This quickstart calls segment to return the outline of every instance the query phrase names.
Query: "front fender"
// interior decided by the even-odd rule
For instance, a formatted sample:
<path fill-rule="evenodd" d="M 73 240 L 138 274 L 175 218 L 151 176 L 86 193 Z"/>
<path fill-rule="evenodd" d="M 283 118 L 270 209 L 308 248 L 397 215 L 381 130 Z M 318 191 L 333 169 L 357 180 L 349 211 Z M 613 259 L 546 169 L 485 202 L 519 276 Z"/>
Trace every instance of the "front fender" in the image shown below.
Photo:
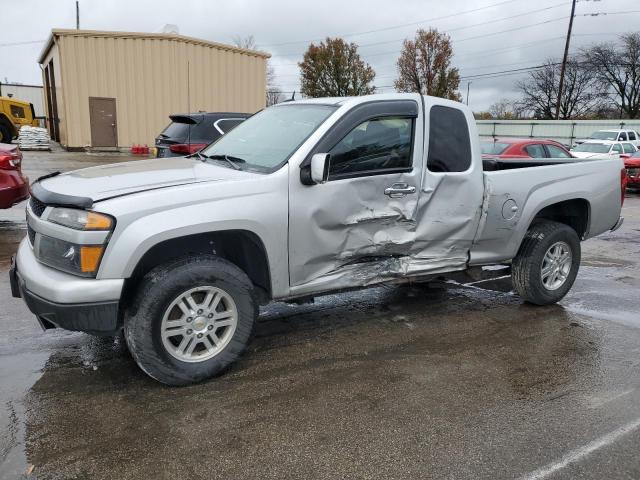
<path fill-rule="evenodd" d="M 149 249 L 164 241 L 197 234 L 233 230 L 244 230 L 255 234 L 263 243 L 270 267 L 272 293 L 276 295 L 285 295 L 288 290 L 288 264 L 287 241 L 288 203 L 286 173 L 276 173 L 262 177 L 258 186 L 252 182 L 227 185 L 189 185 L 162 191 L 147 192 L 102 202 L 95 210 L 113 214 L 117 220 L 116 229 L 110 239 L 96 278 L 129 278 L 140 260 Z M 134 212 L 129 211 L 137 202 L 140 207 Z M 278 185 L 284 183 L 284 190 Z M 215 196 L 211 193 L 215 187 Z"/>

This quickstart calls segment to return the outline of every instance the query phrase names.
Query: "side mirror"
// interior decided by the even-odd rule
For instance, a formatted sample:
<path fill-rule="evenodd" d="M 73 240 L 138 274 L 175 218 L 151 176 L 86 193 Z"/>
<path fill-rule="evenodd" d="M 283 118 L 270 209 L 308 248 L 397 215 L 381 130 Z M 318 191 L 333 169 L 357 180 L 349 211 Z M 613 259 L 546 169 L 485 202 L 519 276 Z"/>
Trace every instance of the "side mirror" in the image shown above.
<path fill-rule="evenodd" d="M 329 164 L 330 154 L 326 153 L 320 153 L 312 155 L 311 162 L 310 168 L 311 172 L 311 180 L 316 184 L 321 184 L 326 182 L 328 178 L 329 168 Z"/>

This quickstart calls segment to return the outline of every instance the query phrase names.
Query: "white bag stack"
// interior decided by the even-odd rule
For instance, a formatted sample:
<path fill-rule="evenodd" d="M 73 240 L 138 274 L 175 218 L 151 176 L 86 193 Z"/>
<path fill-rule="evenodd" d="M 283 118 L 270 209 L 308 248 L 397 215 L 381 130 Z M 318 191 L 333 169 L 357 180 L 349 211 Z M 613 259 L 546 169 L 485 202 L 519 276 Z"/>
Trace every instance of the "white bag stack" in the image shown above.
<path fill-rule="evenodd" d="M 26 151 L 31 150 L 50 150 L 50 140 L 47 129 L 38 127 L 26 126 L 27 125 L 20 127 L 18 139 L 19 148 Z"/>

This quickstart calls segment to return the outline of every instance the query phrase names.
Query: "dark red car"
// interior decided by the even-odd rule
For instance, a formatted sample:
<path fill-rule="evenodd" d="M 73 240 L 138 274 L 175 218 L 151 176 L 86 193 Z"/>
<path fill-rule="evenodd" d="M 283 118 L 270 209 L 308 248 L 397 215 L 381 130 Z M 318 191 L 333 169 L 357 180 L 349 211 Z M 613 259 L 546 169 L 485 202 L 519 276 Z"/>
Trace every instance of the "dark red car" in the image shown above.
<path fill-rule="evenodd" d="M 625 168 L 627 173 L 627 187 L 634 189 L 640 189 L 640 151 L 630 154 L 624 154 L 620 156 L 624 161 Z"/>
<path fill-rule="evenodd" d="M 21 170 L 22 154 L 16 145 L 0 143 L 0 209 L 6 209 L 19 202 L 29 197 L 29 186 L 28 179 L 24 177 Z"/>
<path fill-rule="evenodd" d="M 551 140 L 528 138 L 497 138 L 493 139 L 481 139 L 481 145 L 483 158 L 496 158 L 511 159 L 524 158 L 573 158 L 568 149 L 558 142 Z"/>

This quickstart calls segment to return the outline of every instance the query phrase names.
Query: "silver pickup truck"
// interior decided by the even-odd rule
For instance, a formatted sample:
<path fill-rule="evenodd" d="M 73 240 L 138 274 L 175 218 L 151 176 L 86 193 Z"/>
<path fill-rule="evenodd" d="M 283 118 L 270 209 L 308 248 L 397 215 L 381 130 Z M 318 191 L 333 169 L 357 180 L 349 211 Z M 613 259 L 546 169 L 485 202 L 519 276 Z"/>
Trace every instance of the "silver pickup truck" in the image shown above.
<path fill-rule="evenodd" d="M 386 94 L 351 98 L 327 98 L 284 103 L 263 110 L 202 151 L 188 157 L 148 160 L 95 167 L 39 179 L 32 187 L 32 197 L 27 207 L 28 235 L 20 245 L 10 274 L 13 296 L 21 296 L 45 329 L 56 327 L 112 336 L 124 327 L 126 342 L 139 366 L 152 377 L 169 385 L 183 385 L 211 377 L 235 361 L 249 343 L 260 304 L 276 301 L 306 300 L 326 293 L 390 282 L 422 281 L 484 265 L 511 264 L 514 288 L 525 301 L 541 305 L 557 302 L 571 289 L 580 264 L 580 241 L 619 227 L 624 173 L 622 160 L 483 160 L 472 112 L 460 103 L 413 94 Z"/>

